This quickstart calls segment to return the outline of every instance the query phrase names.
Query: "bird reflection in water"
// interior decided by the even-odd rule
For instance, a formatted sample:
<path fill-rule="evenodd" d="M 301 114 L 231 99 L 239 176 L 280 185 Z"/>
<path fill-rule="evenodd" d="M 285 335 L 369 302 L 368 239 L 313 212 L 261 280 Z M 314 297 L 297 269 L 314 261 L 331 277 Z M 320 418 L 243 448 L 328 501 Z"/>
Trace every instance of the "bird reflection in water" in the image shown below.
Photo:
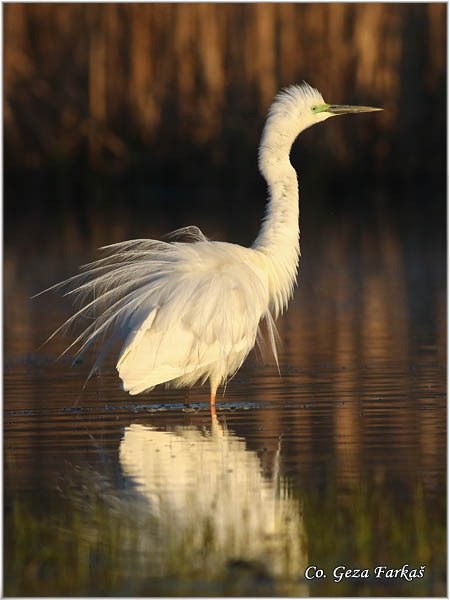
<path fill-rule="evenodd" d="M 120 447 L 120 461 L 124 474 L 134 482 L 145 499 L 155 524 L 151 532 L 142 531 L 144 545 L 146 536 L 157 536 L 160 546 L 160 564 L 164 572 L 164 552 L 172 554 L 176 545 L 187 562 L 199 561 L 202 575 L 208 578 L 233 565 L 259 565 L 269 577 L 295 582 L 303 575 L 307 559 L 301 503 L 292 494 L 287 481 L 280 475 L 278 450 L 270 477 L 263 475 L 260 461 L 256 452 L 247 449 L 245 441 L 227 430 L 213 414 L 210 431 L 192 426 L 175 426 L 171 431 L 162 431 L 150 426 L 132 424 L 126 428 Z M 302 594 L 304 586 L 296 583 L 296 592 Z M 153 547 L 155 539 L 147 540 Z"/>

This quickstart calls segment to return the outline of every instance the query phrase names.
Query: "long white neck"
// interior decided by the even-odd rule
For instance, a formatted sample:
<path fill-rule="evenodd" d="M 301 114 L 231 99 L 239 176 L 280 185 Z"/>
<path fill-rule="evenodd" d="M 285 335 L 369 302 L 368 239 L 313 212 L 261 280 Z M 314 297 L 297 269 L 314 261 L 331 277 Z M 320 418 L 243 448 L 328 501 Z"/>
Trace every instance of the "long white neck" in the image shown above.
<path fill-rule="evenodd" d="M 269 285 L 271 300 L 271 308 L 276 316 L 283 311 L 292 295 L 296 280 L 300 253 L 299 234 L 299 199 L 297 175 L 290 162 L 289 156 L 292 145 L 298 133 L 297 126 L 293 129 L 286 120 L 278 119 L 274 116 L 269 118 L 264 129 L 259 149 L 259 167 L 268 184 L 269 196 L 265 217 L 259 234 L 252 247 L 267 256 L 267 266 L 269 274 Z"/>
<path fill-rule="evenodd" d="M 265 217 L 259 234 L 252 247 L 262 255 L 268 275 L 270 301 L 269 308 L 276 316 L 283 311 L 292 295 L 297 277 L 297 271 L 300 253 L 299 234 L 299 203 L 297 174 L 290 162 L 289 156 L 292 145 L 298 135 L 306 128 L 328 118 L 327 113 L 316 114 L 312 107 L 325 103 L 319 91 L 304 83 L 299 86 L 294 85 L 281 92 L 276 98 L 270 109 L 259 147 L 259 167 L 268 184 L 269 196 Z"/>

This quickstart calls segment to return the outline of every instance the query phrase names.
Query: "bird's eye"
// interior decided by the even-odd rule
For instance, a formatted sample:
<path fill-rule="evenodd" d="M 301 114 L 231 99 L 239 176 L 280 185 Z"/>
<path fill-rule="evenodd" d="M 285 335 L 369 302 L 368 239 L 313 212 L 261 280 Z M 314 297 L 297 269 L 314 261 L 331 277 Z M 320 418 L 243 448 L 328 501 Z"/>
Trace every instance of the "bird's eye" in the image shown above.
<path fill-rule="evenodd" d="M 316 106 L 312 106 L 311 109 L 313 112 L 316 110 Z"/>

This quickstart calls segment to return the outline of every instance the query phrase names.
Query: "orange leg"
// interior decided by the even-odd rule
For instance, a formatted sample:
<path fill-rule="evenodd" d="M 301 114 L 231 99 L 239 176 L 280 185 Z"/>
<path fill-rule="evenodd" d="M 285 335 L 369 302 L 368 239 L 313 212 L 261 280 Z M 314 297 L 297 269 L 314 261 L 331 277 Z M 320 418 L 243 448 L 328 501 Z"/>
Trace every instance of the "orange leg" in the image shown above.
<path fill-rule="evenodd" d="M 211 416 L 212 418 L 216 418 L 215 403 L 216 394 L 216 390 L 211 390 L 210 399 L 210 406 Z"/>

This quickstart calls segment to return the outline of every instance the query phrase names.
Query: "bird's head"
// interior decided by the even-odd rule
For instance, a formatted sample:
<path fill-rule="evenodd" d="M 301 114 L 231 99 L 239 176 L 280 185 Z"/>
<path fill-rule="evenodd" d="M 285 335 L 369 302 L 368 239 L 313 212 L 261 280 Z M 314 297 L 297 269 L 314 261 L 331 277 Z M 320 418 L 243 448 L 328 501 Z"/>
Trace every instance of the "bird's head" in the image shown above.
<path fill-rule="evenodd" d="M 331 104 L 326 103 L 318 90 L 304 82 L 300 85 L 293 85 L 281 91 L 277 96 L 269 112 L 269 119 L 277 120 L 281 126 L 282 121 L 291 128 L 298 129 L 298 132 L 317 123 L 321 122 L 331 117 L 346 114 L 354 114 L 358 113 L 378 111 L 383 109 L 365 106 L 358 106 Z"/>
<path fill-rule="evenodd" d="M 290 169 L 289 154 L 292 145 L 297 136 L 304 130 L 331 117 L 345 114 L 377 111 L 382 109 L 370 107 L 330 104 L 326 103 L 318 90 L 304 82 L 300 85 L 293 85 L 281 91 L 276 97 L 269 110 L 267 119 L 262 136 L 259 148 L 259 167 L 262 174 L 267 179 L 279 176 L 281 167 Z"/>

